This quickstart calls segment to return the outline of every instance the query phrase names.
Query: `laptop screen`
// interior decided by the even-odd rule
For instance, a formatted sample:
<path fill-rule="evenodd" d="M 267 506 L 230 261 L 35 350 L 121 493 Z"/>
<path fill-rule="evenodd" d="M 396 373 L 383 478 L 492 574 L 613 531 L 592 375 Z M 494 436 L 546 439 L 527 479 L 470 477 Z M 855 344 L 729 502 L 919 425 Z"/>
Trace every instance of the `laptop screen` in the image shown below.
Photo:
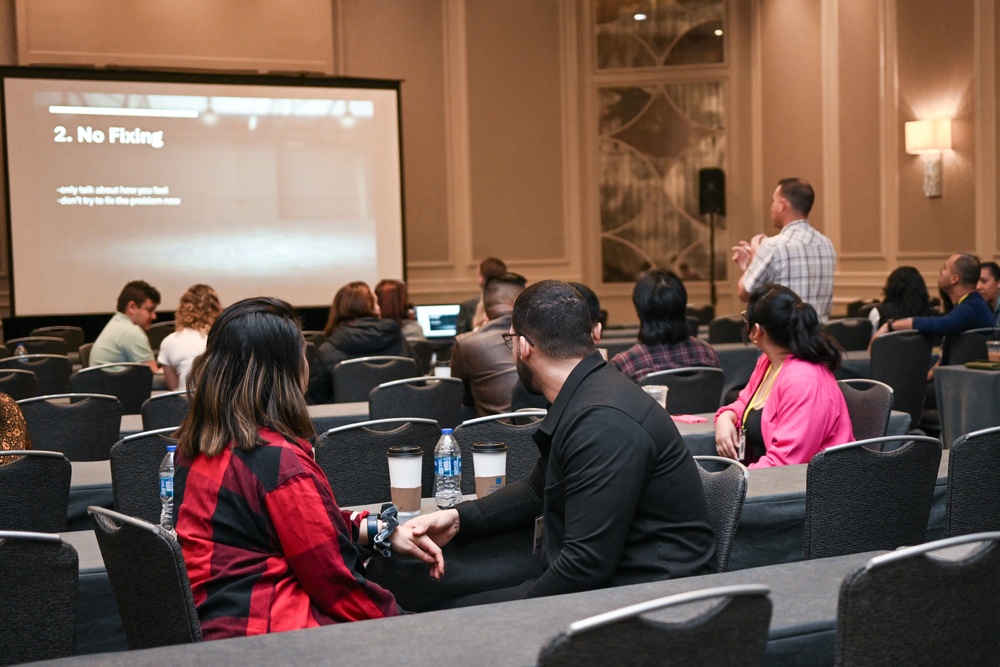
<path fill-rule="evenodd" d="M 421 305 L 415 306 L 416 317 L 426 338 L 435 338 L 452 337 L 456 335 L 456 325 L 460 304 L 440 304 L 438 305 Z"/>

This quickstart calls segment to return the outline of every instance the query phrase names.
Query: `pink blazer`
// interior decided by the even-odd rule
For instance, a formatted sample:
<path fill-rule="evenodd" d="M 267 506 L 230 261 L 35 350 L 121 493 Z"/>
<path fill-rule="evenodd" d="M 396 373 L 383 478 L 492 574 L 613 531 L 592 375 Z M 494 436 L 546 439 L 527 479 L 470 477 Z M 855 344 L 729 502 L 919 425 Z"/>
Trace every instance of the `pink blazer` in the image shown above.
<path fill-rule="evenodd" d="M 756 468 L 807 463 L 817 452 L 828 447 L 854 441 L 853 430 L 845 400 L 832 373 L 823 364 L 814 364 L 789 356 L 783 364 L 763 408 L 761 416 L 761 429 L 766 448 L 766 455 L 749 467 Z M 741 423 L 746 407 L 769 367 L 769 360 L 762 353 L 747 385 L 740 393 L 736 401 L 718 409 L 716 418 L 725 411 L 734 411 L 737 416 L 737 426 L 742 427 Z"/>

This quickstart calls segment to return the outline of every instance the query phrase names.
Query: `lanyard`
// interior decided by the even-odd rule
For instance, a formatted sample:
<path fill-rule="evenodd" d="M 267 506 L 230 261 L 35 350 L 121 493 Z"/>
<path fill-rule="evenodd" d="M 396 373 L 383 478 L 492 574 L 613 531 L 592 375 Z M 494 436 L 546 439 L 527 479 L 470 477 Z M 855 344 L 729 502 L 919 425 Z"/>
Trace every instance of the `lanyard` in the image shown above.
<path fill-rule="evenodd" d="M 773 366 L 769 366 L 761 382 L 755 390 L 744 412 L 742 419 L 743 430 L 745 430 L 746 421 L 751 411 L 762 406 L 766 400 L 781 368 L 780 366 L 775 370 L 770 382 L 767 386 L 766 391 L 761 392 L 767 382 L 772 370 L 774 370 Z"/>

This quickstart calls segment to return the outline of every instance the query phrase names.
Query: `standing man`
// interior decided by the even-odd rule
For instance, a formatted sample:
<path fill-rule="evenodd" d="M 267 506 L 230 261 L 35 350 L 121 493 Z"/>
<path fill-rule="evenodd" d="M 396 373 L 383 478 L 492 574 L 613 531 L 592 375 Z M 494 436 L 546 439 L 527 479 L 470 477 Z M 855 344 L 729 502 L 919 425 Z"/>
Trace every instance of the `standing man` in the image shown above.
<path fill-rule="evenodd" d="M 488 279 L 493 276 L 502 274 L 507 272 L 507 267 L 503 261 L 494 257 L 487 257 L 479 263 L 477 282 L 480 292 L 475 296 L 461 303 L 459 312 L 456 321 L 456 335 L 471 331 L 484 323 L 486 318 L 482 292 Z"/>
<path fill-rule="evenodd" d="M 830 240 L 810 225 L 807 219 L 815 198 L 812 186 L 803 178 L 785 178 L 780 180 L 772 196 L 771 215 L 773 223 L 780 231 L 778 235 L 769 238 L 762 234 L 755 236 L 749 243 L 743 241 L 732 249 L 732 258 L 743 273 L 738 282 L 739 299 L 745 303 L 754 289 L 768 283 L 780 284 L 794 291 L 804 301 L 813 305 L 823 323 L 829 318 L 833 297 L 833 281 L 836 253 Z"/>
<path fill-rule="evenodd" d="M 515 301 L 510 332 L 504 335 L 524 385 L 541 392 L 552 405 L 533 436 L 542 454 L 530 476 L 483 498 L 414 519 L 413 535 L 426 534 L 441 546 L 458 534 L 472 539 L 527 525 L 540 516 L 544 573 L 540 577 L 517 587 L 490 592 L 492 601 L 551 595 L 708 573 L 713 570 L 715 539 L 708 520 L 707 505 L 697 466 L 671 419 L 645 391 L 605 362 L 594 349 L 591 321 L 586 303 L 577 290 L 563 282 L 548 280 L 529 286 Z"/>
<path fill-rule="evenodd" d="M 147 333 L 156 316 L 155 311 L 160 302 L 160 292 L 143 280 L 128 282 L 118 297 L 116 312 L 97 338 L 91 351 L 90 365 L 94 366 L 108 363 L 137 362 L 148 364 L 155 372 L 159 372 L 159 367 L 153 356 Z"/>
<path fill-rule="evenodd" d="M 981 272 L 977 287 L 977 292 L 982 296 L 993 313 L 994 320 L 996 326 L 1000 327 L 1000 265 L 993 261 L 981 262 Z"/>

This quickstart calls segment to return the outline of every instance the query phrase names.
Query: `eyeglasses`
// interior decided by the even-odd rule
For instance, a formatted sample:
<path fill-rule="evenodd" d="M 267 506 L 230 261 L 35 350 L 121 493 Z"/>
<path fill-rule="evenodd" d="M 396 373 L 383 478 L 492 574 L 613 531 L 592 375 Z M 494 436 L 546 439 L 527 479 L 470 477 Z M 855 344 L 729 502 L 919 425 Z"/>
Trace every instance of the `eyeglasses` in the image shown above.
<path fill-rule="evenodd" d="M 535 344 L 532 340 L 523 334 L 516 332 L 512 333 L 505 333 L 501 334 L 504 341 L 509 350 L 513 350 L 513 338 L 520 336 L 524 338 L 528 344 L 534 346 Z"/>

